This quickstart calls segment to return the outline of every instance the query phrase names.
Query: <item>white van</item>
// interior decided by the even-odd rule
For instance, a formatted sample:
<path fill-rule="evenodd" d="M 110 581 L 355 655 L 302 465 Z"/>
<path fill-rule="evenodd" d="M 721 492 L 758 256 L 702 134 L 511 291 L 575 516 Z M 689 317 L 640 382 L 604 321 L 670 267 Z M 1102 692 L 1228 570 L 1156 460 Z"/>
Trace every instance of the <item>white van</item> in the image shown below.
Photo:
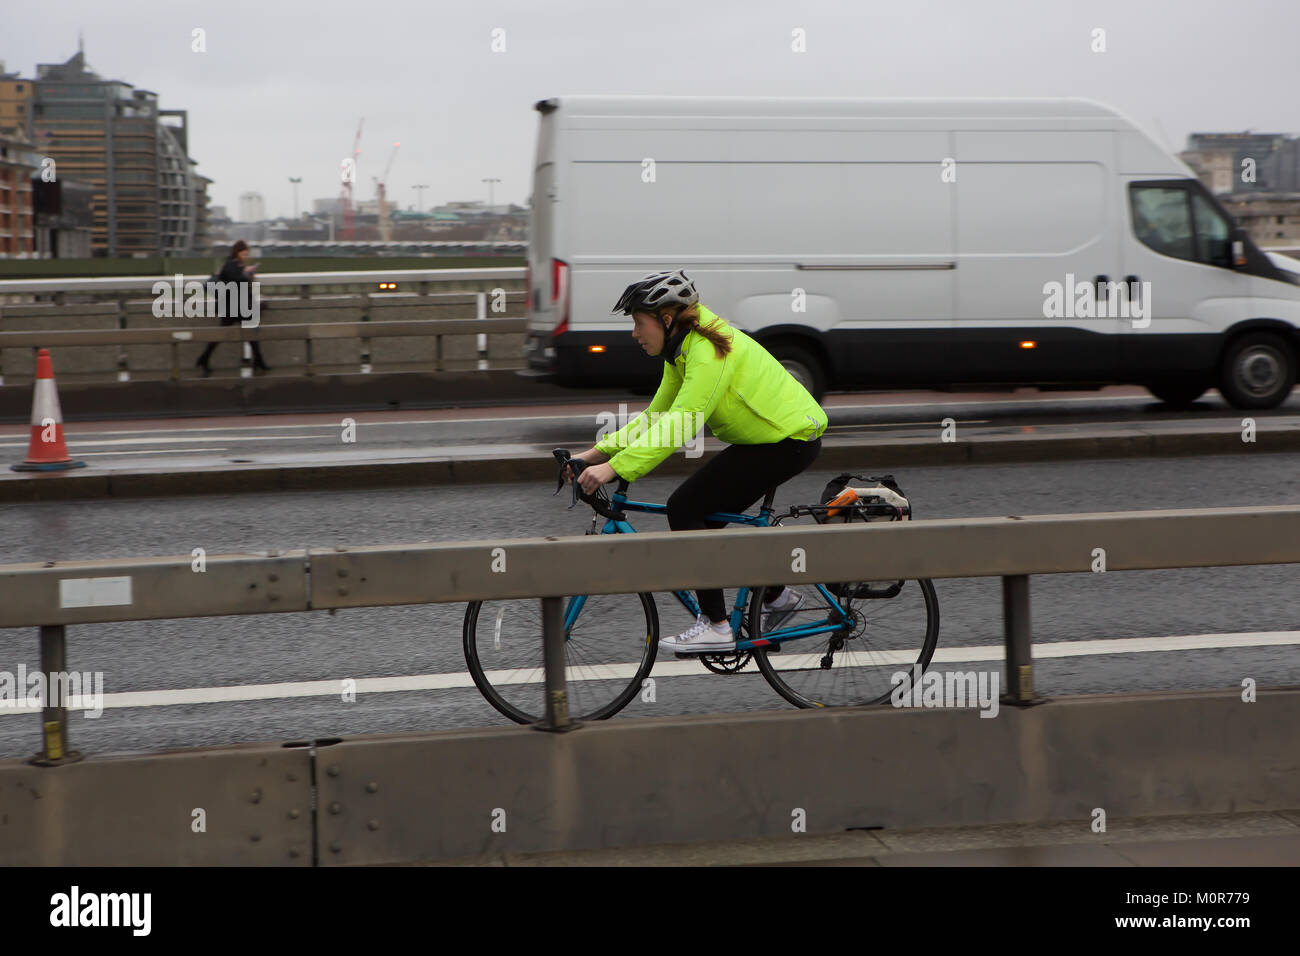
<path fill-rule="evenodd" d="M 1172 404 L 1186 404 L 1214 385 L 1237 407 L 1270 408 L 1285 400 L 1295 382 L 1300 336 L 1300 261 L 1259 251 L 1185 165 L 1115 110 L 1084 99 L 890 100 L 828 98 L 575 96 L 540 101 L 528 268 L 528 369 L 564 383 L 655 384 L 661 369 L 632 342 L 630 319 L 609 312 L 626 285 L 648 272 L 681 268 L 695 281 L 704 305 L 757 338 L 820 398 L 826 389 L 995 384 L 1059 386 L 1136 382 Z"/>

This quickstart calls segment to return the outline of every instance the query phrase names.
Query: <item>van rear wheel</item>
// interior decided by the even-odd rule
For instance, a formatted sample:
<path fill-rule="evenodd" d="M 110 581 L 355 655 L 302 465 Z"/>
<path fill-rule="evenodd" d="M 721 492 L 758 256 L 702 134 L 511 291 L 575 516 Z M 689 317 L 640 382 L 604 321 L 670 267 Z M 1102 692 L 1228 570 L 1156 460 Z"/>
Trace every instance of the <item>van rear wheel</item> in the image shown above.
<path fill-rule="evenodd" d="M 1248 333 L 1234 341 L 1224 354 L 1220 375 L 1220 390 L 1229 403 L 1238 408 L 1263 409 L 1275 407 L 1287 398 L 1295 384 L 1297 371 L 1295 351 L 1288 342 L 1276 334 L 1267 332 Z"/>
<path fill-rule="evenodd" d="M 778 341 L 764 346 L 793 377 L 800 382 L 816 401 L 820 402 L 824 396 L 826 388 L 826 374 L 821 362 L 810 350 L 800 345 Z"/>

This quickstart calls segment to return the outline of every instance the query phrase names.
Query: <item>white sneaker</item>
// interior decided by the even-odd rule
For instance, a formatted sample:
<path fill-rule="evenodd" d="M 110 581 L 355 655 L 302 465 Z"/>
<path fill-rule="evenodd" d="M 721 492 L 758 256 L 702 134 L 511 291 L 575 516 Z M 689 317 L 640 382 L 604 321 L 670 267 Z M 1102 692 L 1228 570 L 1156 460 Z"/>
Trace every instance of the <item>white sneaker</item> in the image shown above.
<path fill-rule="evenodd" d="M 684 632 L 674 637 L 662 639 L 658 645 L 663 650 L 678 653 L 711 653 L 735 651 L 735 638 L 728 623 L 713 624 L 706 615 L 701 614 L 694 625 Z"/>
<path fill-rule="evenodd" d="M 785 587 L 779 596 L 771 603 L 763 602 L 763 619 L 762 626 L 763 634 L 767 634 L 776 630 L 793 615 L 803 602 L 803 595 Z"/>

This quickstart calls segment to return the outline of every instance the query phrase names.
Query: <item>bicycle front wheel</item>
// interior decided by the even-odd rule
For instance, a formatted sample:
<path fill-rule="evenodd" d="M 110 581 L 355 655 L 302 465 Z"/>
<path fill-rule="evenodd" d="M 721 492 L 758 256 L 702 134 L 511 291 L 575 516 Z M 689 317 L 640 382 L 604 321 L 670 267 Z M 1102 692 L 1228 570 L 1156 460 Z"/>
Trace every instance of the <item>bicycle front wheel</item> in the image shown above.
<path fill-rule="evenodd" d="M 658 613 L 651 593 L 594 595 L 563 598 L 562 605 L 565 620 L 573 620 L 565 635 L 567 691 L 570 717 L 581 720 L 604 719 L 618 712 L 631 701 L 652 669 L 658 646 Z M 541 721 L 545 708 L 541 600 L 535 598 L 471 602 L 467 608 L 464 624 L 464 650 L 469 672 L 481 693 L 496 710 L 520 724 Z"/>
<path fill-rule="evenodd" d="M 915 675 L 923 672 L 932 659 L 939 632 L 939 609 L 934 587 L 928 579 L 881 583 L 879 588 L 870 588 L 875 597 L 850 598 L 837 596 L 830 584 L 829 599 L 817 585 L 790 585 L 803 600 L 792 614 L 765 633 L 761 594 L 756 595 L 749 613 L 750 633 L 757 638 L 779 639 L 777 646 L 755 647 L 754 658 L 766 680 L 784 699 L 801 708 L 868 705 L 888 702 L 896 686 L 910 688 Z M 800 628 L 820 631 L 804 637 L 779 638 Z"/>

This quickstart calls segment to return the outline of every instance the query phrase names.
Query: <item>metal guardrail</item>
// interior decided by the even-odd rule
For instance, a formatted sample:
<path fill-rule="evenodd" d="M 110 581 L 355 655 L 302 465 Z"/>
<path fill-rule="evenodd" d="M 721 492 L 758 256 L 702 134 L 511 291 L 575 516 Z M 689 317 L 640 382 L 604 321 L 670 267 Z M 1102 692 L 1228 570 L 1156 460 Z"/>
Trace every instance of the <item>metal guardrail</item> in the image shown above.
<path fill-rule="evenodd" d="M 489 268 L 410 270 L 386 270 L 258 274 L 255 279 L 263 286 L 276 289 L 298 288 L 305 298 L 314 290 L 345 286 L 376 285 L 380 282 L 397 282 L 399 287 L 414 285 L 416 292 L 425 292 L 429 286 L 444 285 L 449 282 L 522 281 L 526 271 L 523 267 Z M 173 282 L 175 275 L 94 278 L 0 280 L 0 297 L 9 294 L 32 294 L 139 293 L 152 295 L 153 284 L 162 281 Z M 209 275 L 185 275 L 182 280 L 205 282 Z"/>
<path fill-rule="evenodd" d="M 32 347 L 145 344 L 172 344 L 178 342 L 311 340 L 315 339 L 404 337 L 434 335 L 516 333 L 526 331 L 526 320 L 522 318 L 348 322 L 325 325 L 304 324 L 268 325 L 246 330 L 236 326 L 175 329 L 161 328 L 114 330 L 28 331 L 0 332 L 0 348 L 25 346 Z"/>
<path fill-rule="evenodd" d="M 195 572 L 192 557 L 0 565 L 0 627 L 40 627 L 43 671 L 65 671 L 65 627 L 77 624 L 535 597 L 542 599 L 547 701 L 546 730 L 568 729 L 560 606 L 565 595 L 730 587 L 807 575 L 808 581 L 869 580 L 1002 576 L 1008 700 L 1012 703 L 1033 703 L 1029 575 L 1047 573 L 1092 573 L 1098 549 L 1104 550 L 1106 571 L 1300 563 L 1300 505 L 1264 507 L 953 519 L 872 524 L 579 536 L 570 539 L 532 538 L 207 556 L 205 572 Z M 66 710 L 57 699 L 45 701 L 42 764 L 68 760 Z M 793 550 L 801 549 L 805 571 L 790 570 Z M 492 570 L 504 553 L 508 574 Z"/>

